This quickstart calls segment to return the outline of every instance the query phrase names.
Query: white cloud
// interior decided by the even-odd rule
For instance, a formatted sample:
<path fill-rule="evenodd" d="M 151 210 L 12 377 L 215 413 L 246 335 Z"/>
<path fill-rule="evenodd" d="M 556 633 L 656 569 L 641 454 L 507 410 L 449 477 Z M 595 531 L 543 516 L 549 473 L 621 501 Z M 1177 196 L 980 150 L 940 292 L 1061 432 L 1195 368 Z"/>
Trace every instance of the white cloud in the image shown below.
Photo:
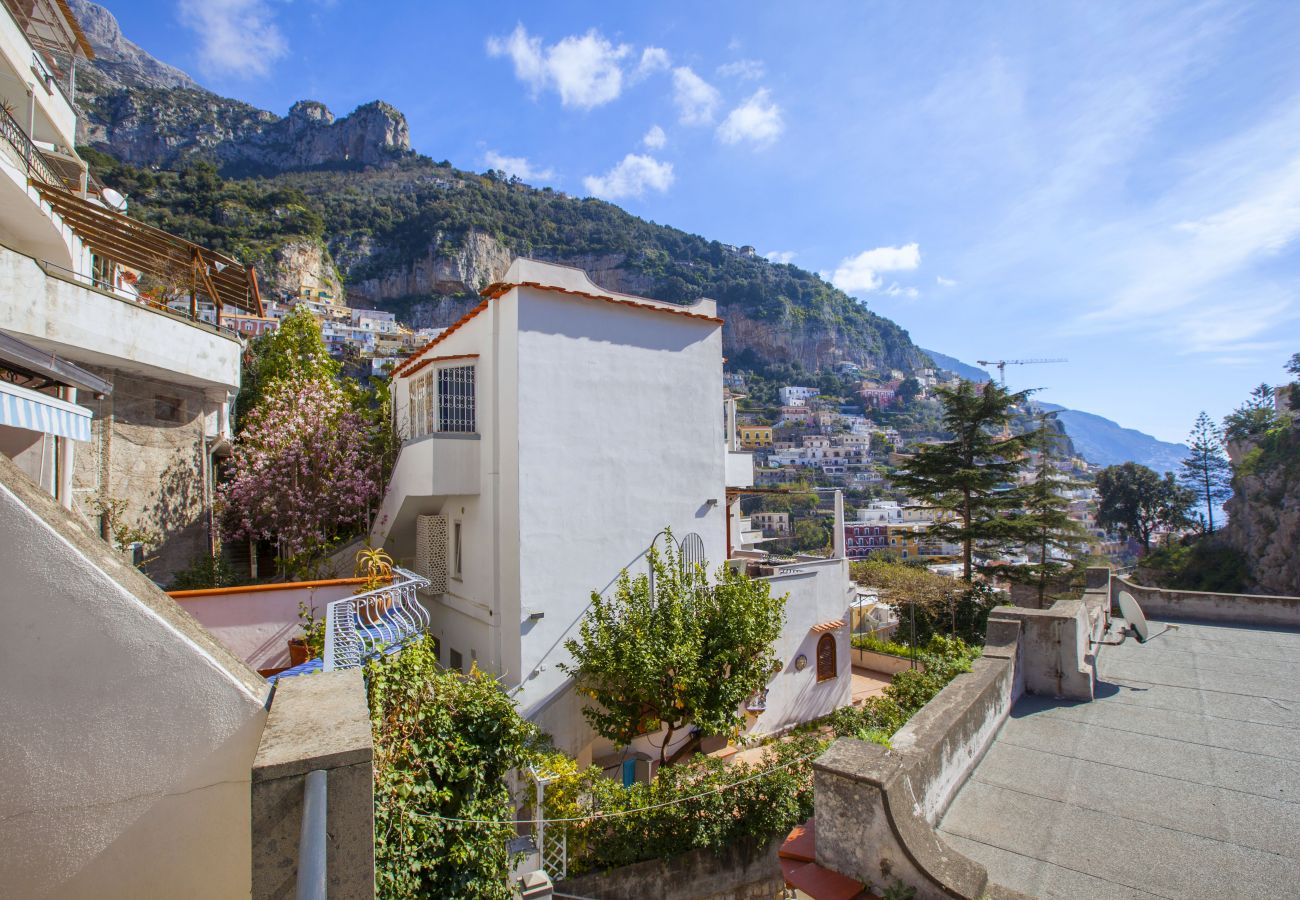
<path fill-rule="evenodd" d="M 793 251 L 771 251 L 763 255 L 766 259 L 777 264 L 788 264 L 794 259 L 797 254 Z"/>
<path fill-rule="evenodd" d="M 842 260 L 829 279 L 835 286 L 847 292 L 867 292 L 879 290 L 884 285 L 879 273 L 916 270 L 920 263 L 919 245 L 914 242 L 896 247 L 879 247 Z"/>
<path fill-rule="evenodd" d="M 639 81 L 657 72 L 669 70 L 671 64 L 670 57 L 667 51 L 662 48 L 650 46 L 643 49 L 639 62 L 633 74 L 633 80 Z"/>
<path fill-rule="evenodd" d="M 609 200 L 614 200 L 626 197 L 641 197 L 648 189 L 660 192 L 666 191 L 674 181 L 673 167 L 671 163 L 658 161 L 649 156 L 629 153 L 612 169 L 604 175 L 585 177 L 584 187 L 591 195 Z"/>
<path fill-rule="evenodd" d="M 673 70 L 674 92 L 674 101 L 679 111 L 680 120 L 683 124 L 694 125 L 710 124 L 722 99 L 719 91 L 699 76 L 690 67 L 679 67 Z"/>
<path fill-rule="evenodd" d="M 487 51 L 490 57 L 509 56 L 513 62 L 516 76 L 519 80 L 529 84 L 535 93 L 541 90 L 547 83 L 546 59 L 541 46 L 541 38 L 530 37 L 520 22 L 507 38 L 489 37 L 487 43 Z"/>
<path fill-rule="evenodd" d="M 721 65 L 715 71 L 721 77 L 734 78 L 740 80 L 759 80 L 765 75 L 765 67 L 761 61 L 752 59 L 742 59 L 733 62 Z"/>
<path fill-rule="evenodd" d="M 530 36 L 522 24 L 518 24 L 513 32 L 505 38 L 490 37 L 487 42 L 487 53 L 493 57 L 508 57 L 512 60 L 517 78 L 529 85 L 534 94 L 551 87 L 559 94 L 563 105 L 584 108 L 592 108 L 612 101 L 622 93 L 624 75 L 621 63 L 631 52 L 631 46 L 624 44 L 613 44 L 593 28 L 581 36 L 571 35 L 548 47 L 543 48 L 541 38 Z"/>
<path fill-rule="evenodd" d="M 263 0 L 180 0 L 179 17 L 182 25 L 196 32 L 200 42 L 198 51 L 199 69 L 210 75 L 234 75 L 248 78 L 268 75 L 272 63 L 284 56 L 288 48 L 269 7 Z"/>
<path fill-rule="evenodd" d="M 506 156 L 490 149 L 485 155 L 484 160 L 488 167 L 529 182 L 550 180 L 555 176 L 552 168 L 539 169 L 534 167 L 527 158 Z"/>
<path fill-rule="evenodd" d="M 650 128 L 642 138 L 642 142 L 647 148 L 654 149 L 662 148 L 666 143 L 666 134 L 662 128 L 656 124 Z"/>
<path fill-rule="evenodd" d="M 884 289 L 883 293 L 889 296 L 899 296 L 913 299 L 919 296 L 919 291 L 914 287 L 904 287 L 895 282 Z"/>
<path fill-rule="evenodd" d="M 955 280 L 941 276 L 936 276 L 936 283 L 941 287 L 953 287 L 959 283 Z"/>
<path fill-rule="evenodd" d="M 761 88 L 739 106 L 732 110 L 717 130 L 717 135 L 724 143 L 733 144 L 747 140 L 759 146 L 770 144 L 785 130 L 781 109 L 770 100 L 770 92 L 765 88 Z"/>

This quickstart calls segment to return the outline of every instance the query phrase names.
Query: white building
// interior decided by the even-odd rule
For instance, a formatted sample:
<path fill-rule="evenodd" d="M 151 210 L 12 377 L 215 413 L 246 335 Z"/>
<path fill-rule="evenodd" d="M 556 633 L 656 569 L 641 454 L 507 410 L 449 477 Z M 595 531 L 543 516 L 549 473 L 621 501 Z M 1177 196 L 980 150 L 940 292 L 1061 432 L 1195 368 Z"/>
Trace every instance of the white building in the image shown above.
<path fill-rule="evenodd" d="M 366 332 L 373 332 L 377 334 L 396 335 L 399 330 L 394 313 L 386 311 L 370 309 L 360 309 L 352 308 L 351 313 L 351 325 Z"/>
<path fill-rule="evenodd" d="M 783 386 L 778 390 L 782 406 L 804 406 L 809 399 L 818 396 L 818 389 L 804 386 Z"/>
<path fill-rule="evenodd" d="M 140 224 L 109 208 L 121 204 L 96 183 L 75 153 L 74 70 L 92 51 L 63 0 L 0 3 L 0 363 L 0 615 L 0 761 L 0 895 L 25 898 L 246 897 L 251 894 L 251 771 L 271 691 L 264 680 L 227 652 L 88 526 L 96 517 L 93 500 L 126 500 L 125 524 L 160 531 L 164 566 L 179 566 L 207 548 L 212 461 L 228 443 L 228 406 L 239 384 L 240 338 L 198 320 L 198 304 L 261 312 L 249 273 L 233 260 Z M 187 309 L 173 313 L 177 268 L 187 276 Z"/>
<path fill-rule="evenodd" d="M 715 567 L 728 558 L 728 533 L 738 547 L 753 530 L 742 526 L 727 490 L 753 484 L 752 457 L 736 450 L 734 409 L 725 418 L 716 414 L 722 391 L 721 322 L 711 299 L 683 306 L 604 291 L 577 269 L 519 259 L 474 310 L 393 371 L 395 418 L 403 446 L 370 538 L 401 560 L 409 560 L 435 583 L 428 599 L 444 665 L 466 668 L 473 663 L 500 676 L 526 714 L 583 763 L 614 749 L 591 734 L 569 678 L 558 666 L 594 591 L 609 591 L 623 569 L 642 570 L 647 547 L 668 526 L 679 541 L 693 534 L 704 557 Z M 847 628 L 841 628 L 843 670 L 834 684 L 814 682 L 815 673 L 787 658 L 790 684 L 772 685 L 773 720 L 818 709 L 829 712 L 848 697 Z M 823 624 L 845 618 L 849 600 L 818 574 L 844 561 L 820 561 L 774 579 L 774 586 L 825 598 L 790 604 L 792 627 L 805 642 L 812 618 Z"/>
<path fill-rule="evenodd" d="M 143 224 L 115 211 L 122 199 L 104 191 L 75 152 L 76 116 L 70 101 L 75 60 L 91 51 L 64 4 L 41 0 L 33 4 L 6 3 L 0 13 L 0 204 L 0 330 L 27 346 L 91 373 L 102 385 L 95 390 L 28 371 L 10 360 L 5 403 L 0 404 L 0 450 L 66 504 L 94 522 L 102 502 L 125 501 L 122 523 L 162 535 L 149 574 L 164 580 L 211 547 L 213 458 L 229 451 L 229 405 L 239 385 L 240 338 L 230 330 L 201 322 L 201 309 L 211 308 L 214 320 L 229 312 L 263 313 L 254 275 L 235 260 Z"/>

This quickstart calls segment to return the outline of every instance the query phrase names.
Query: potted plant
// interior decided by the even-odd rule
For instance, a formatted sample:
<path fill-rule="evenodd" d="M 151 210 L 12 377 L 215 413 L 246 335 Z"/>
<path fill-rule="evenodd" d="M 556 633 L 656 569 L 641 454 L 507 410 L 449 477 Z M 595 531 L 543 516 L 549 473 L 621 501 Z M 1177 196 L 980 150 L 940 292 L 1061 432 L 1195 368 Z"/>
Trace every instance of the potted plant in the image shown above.
<path fill-rule="evenodd" d="M 290 666 L 300 665 L 312 659 L 323 657 L 325 637 L 325 619 L 316 619 L 313 608 L 300 601 L 299 608 L 299 616 L 303 629 L 303 636 L 289 639 Z"/>
<path fill-rule="evenodd" d="M 392 580 L 393 560 L 382 548 L 371 548 L 367 547 L 357 552 L 353 576 L 366 579 L 354 591 L 354 595 L 360 595 L 379 589 Z M 375 624 L 393 603 L 390 595 L 382 595 L 366 602 L 360 611 L 362 618 L 370 624 Z"/>

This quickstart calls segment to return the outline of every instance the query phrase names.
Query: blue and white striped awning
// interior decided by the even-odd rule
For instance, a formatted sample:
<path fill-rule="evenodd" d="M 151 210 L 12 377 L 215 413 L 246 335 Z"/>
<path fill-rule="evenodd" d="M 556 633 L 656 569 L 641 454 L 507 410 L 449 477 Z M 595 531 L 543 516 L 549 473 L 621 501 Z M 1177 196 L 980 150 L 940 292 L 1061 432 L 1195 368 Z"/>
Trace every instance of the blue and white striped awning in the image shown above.
<path fill-rule="evenodd" d="M 80 441 L 90 441 L 92 412 L 85 408 L 61 399 L 0 380 L 0 424 L 68 438 Z"/>

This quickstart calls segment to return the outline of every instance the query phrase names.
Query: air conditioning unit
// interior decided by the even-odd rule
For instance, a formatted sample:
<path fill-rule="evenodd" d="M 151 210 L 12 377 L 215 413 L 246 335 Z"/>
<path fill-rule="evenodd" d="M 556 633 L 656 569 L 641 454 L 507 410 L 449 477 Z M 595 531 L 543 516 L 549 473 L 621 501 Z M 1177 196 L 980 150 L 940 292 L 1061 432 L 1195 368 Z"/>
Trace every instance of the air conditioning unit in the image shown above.
<path fill-rule="evenodd" d="M 416 547 L 415 570 L 418 574 L 428 579 L 430 583 L 429 590 L 435 593 L 445 593 L 447 588 L 450 520 L 446 515 L 419 515 L 416 522 Z"/>

